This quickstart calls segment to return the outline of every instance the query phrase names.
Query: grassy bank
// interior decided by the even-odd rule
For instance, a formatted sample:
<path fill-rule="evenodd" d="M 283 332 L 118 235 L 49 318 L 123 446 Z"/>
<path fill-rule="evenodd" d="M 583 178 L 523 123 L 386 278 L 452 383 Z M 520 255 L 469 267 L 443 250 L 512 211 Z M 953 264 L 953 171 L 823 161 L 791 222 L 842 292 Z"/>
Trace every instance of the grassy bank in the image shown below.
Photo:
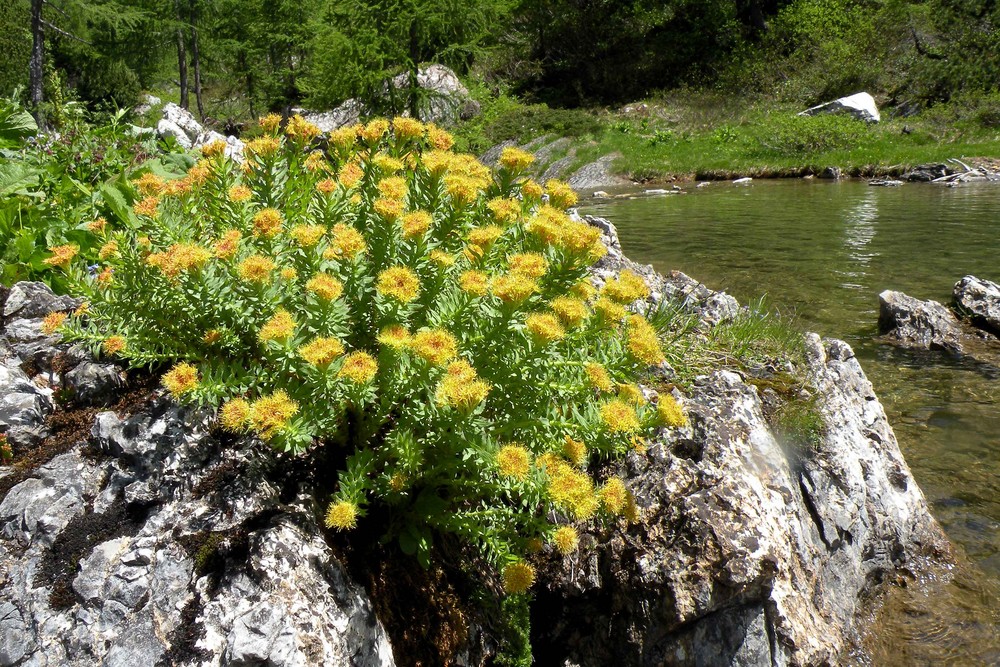
<path fill-rule="evenodd" d="M 706 179 L 745 176 L 802 176 L 834 165 L 849 175 L 866 176 L 898 174 L 920 164 L 967 156 L 1000 156 L 1000 101 L 992 98 L 959 101 L 926 109 L 915 115 L 893 118 L 893 109 L 883 109 L 883 122 L 871 125 L 840 116 L 798 117 L 801 108 L 706 92 L 680 92 L 615 109 L 570 110 L 523 104 L 503 94 L 482 99 L 484 115 L 458 128 L 463 147 L 478 153 L 506 139 L 523 144 L 535 141 L 534 147 L 565 137 L 546 158 L 547 165 L 569 155 L 565 175 L 602 156 L 617 152 L 613 172 L 642 183 L 691 178 Z"/>

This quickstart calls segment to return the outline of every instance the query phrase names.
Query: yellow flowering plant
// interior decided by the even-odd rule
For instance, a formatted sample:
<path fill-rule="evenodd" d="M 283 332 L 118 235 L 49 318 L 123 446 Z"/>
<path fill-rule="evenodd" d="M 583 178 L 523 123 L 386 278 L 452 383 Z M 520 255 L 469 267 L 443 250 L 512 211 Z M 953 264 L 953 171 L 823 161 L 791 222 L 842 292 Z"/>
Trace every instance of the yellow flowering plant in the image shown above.
<path fill-rule="evenodd" d="M 564 212 L 574 198 L 566 184 L 547 182 L 545 191 L 522 175 L 528 157 L 509 152 L 494 173 L 469 156 L 452 153 L 446 132 L 409 119 L 381 120 L 333 132 L 321 151 L 316 129 L 297 117 L 282 127 L 271 116 L 262 122 L 263 135 L 247 143 L 243 163 L 212 149 L 177 182 L 143 184 L 150 194 L 135 207 L 137 223 L 116 225 L 97 271 L 77 271 L 76 289 L 90 304 L 86 310 L 48 324 L 102 354 L 164 369 L 163 385 L 179 401 L 217 408 L 221 426 L 235 433 L 252 434 L 308 463 L 323 447 L 342 450 L 333 460 L 347 460 L 325 517 L 329 528 L 353 529 L 374 502 L 394 508 L 390 527 L 403 549 L 427 562 L 434 533 L 451 532 L 477 545 L 499 571 L 509 593 L 523 592 L 535 578 L 526 556 L 539 538 L 565 554 L 576 548 L 577 535 L 568 522 L 628 517 L 636 507 L 620 479 L 596 481 L 587 470 L 595 461 L 622 455 L 658 427 L 683 420 L 676 404 L 657 410 L 633 384 L 640 372 L 664 360 L 656 330 L 640 312 L 649 289 L 639 276 L 626 273 L 596 291 L 589 281 L 589 267 L 606 252 L 598 230 Z M 75 261 L 69 249 L 55 249 L 52 264 Z"/>

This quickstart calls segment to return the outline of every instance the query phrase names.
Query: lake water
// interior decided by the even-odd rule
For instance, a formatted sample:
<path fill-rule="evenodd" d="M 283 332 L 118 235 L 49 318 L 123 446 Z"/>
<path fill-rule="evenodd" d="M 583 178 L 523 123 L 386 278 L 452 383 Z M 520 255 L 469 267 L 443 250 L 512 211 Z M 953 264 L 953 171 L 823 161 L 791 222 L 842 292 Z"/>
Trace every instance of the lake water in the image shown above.
<path fill-rule="evenodd" d="M 725 290 L 745 303 L 765 295 L 770 307 L 794 318 L 798 327 L 851 343 L 884 405 L 908 463 L 942 528 L 967 556 L 967 563 L 948 575 L 925 577 L 892 594 L 874 621 L 863 652 L 851 658 L 858 665 L 1000 665 L 1000 369 L 939 353 L 906 351 L 876 341 L 879 291 L 892 288 L 918 298 L 949 302 L 953 283 L 968 273 L 1000 283 L 1000 185 L 968 184 L 953 188 L 921 183 L 883 189 L 855 181 L 755 181 L 749 186 L 715 183 L 670 196 L 644 196 L 586 202 L 580 212 L 605 217 L 617 225 L 625 254 L 662 272 L 677 268 L 715 289 Z"/>

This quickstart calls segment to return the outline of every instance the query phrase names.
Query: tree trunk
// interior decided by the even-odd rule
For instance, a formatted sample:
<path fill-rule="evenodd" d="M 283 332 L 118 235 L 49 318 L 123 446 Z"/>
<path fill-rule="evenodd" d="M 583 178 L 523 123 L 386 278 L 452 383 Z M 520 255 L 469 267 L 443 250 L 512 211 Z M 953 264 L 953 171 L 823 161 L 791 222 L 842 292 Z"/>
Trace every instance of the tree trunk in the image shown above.
<path fill-rule="evenodd" d="M 245 78 L 246 94 L 248 102 L 250 118 L 256 118 L 254 103 L 254 82 L 252 72 L 247 63 L 246 54 L 242 50 L 239 54 L 238 59 L 240 70 L 246 73 Z"/>
<path fill-rule="evenodd" d="M 418 23 L 415 19 L 410 25 L 409 54 L 408 88 L 407 92 L 410 115 L 416 120 L 420 120 L 419 109 L 419 91 L 418 76 L 419 60 Z"/>
<path fill-rule="evenodd" d="M 31 0 L 31 28 L 33 41 L 31 54 L 29 62 L 29 75 L 31 106 L 37 123 L 41 126 L 44 124 L 40 106 L 43 101 L 43 75 L 44 35 L 42 21 L 42 12 L 43 0 Z"/>
<path fill-rule="evenodd" d="M 180 105 L 184 110 L 189 108 L 187 59 L 182 18 L 179 0 L 175 0 L 175 4 L 176 18 L 178 22 L 176 33 L 177 40 L 178 62 L 178 75 L 180 87 Z"/>
<path fill-rule="evenodd" d="M 200 119 L 204 122 L 205 116 L 203 104 L 198 37 L 196 0 L 189 0 L 191 28 L 191 51 L 194 79 L 194 90 L 198 112 Z"/>

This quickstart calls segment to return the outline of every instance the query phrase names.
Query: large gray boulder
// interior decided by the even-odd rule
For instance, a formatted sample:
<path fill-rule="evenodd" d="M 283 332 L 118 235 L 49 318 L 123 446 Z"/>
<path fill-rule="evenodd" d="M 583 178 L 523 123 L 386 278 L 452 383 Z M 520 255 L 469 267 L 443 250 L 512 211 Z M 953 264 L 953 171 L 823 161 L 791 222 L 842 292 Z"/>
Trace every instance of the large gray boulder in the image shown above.
<path fill-rule="evenodd" d="M 194 117 L 192 113 L 176 104 L 171 102 L 163 106 L 161 118 L 156 127 L 157 134 L 162 138 L 172 137 L 183 149 L 196 149 L 213 142 L 220 140 L 226 142 L 225 155 L 241 161 L 243 153 L 243 142 L 235 137 L 225 135 L 203 127 Z"/>
<path fill-rule="evenodd" d="M 953 291 L 954 304 L 961 314 L 967 316 L 973 325 L 1000 337 L 1000 284 L 969 275 L 964 277 L 955 284 Z"/>
<path fill-rule="evenodd" d="M 876 123 L 880 121 L 880 113 L 873 97 L 867 91 L 858 93 L 815 106 L 799 113 L 800 116 L 811 116 L 830 113 L 842 113 L 863 121 L 871 123 Z"/>
<path fill-rule="evenodd" d="M 879 294 L 879 331 L 886 339 L 905 347 L 913 347 L 925 349 L 939 349 L 957 353 L 963 352 L 963 333 L 959 319 L 947 307 L 933 300 L 921 301 L 898 291 L 886 290 Z"/>
<path fill-rule="evenodd" d="M 644 455 L 630 454 L 623 472 L 639 507 L 639 520 L 630 526 L 583 536 L 581 553 L 562 560 L 550 554 L 551 575 L 539 600 L 545 611 L 537 617 L 547 664 L 600 665 L 688 665 L 757 667 L 842 664 L 843 653 L 882 589 L 879 585 L 928 556 L 948 555 L 949 547 L 903 459 L 886 416 L 849 345 L 808 335 L 808 367 L 824 432 L 809 442 L 779 440 L 765 416 L 764 403 L 756 388 L 736 372 L 721 371 L 700 379 L 684 402 L 691 426 L 666 431 Z"/>

